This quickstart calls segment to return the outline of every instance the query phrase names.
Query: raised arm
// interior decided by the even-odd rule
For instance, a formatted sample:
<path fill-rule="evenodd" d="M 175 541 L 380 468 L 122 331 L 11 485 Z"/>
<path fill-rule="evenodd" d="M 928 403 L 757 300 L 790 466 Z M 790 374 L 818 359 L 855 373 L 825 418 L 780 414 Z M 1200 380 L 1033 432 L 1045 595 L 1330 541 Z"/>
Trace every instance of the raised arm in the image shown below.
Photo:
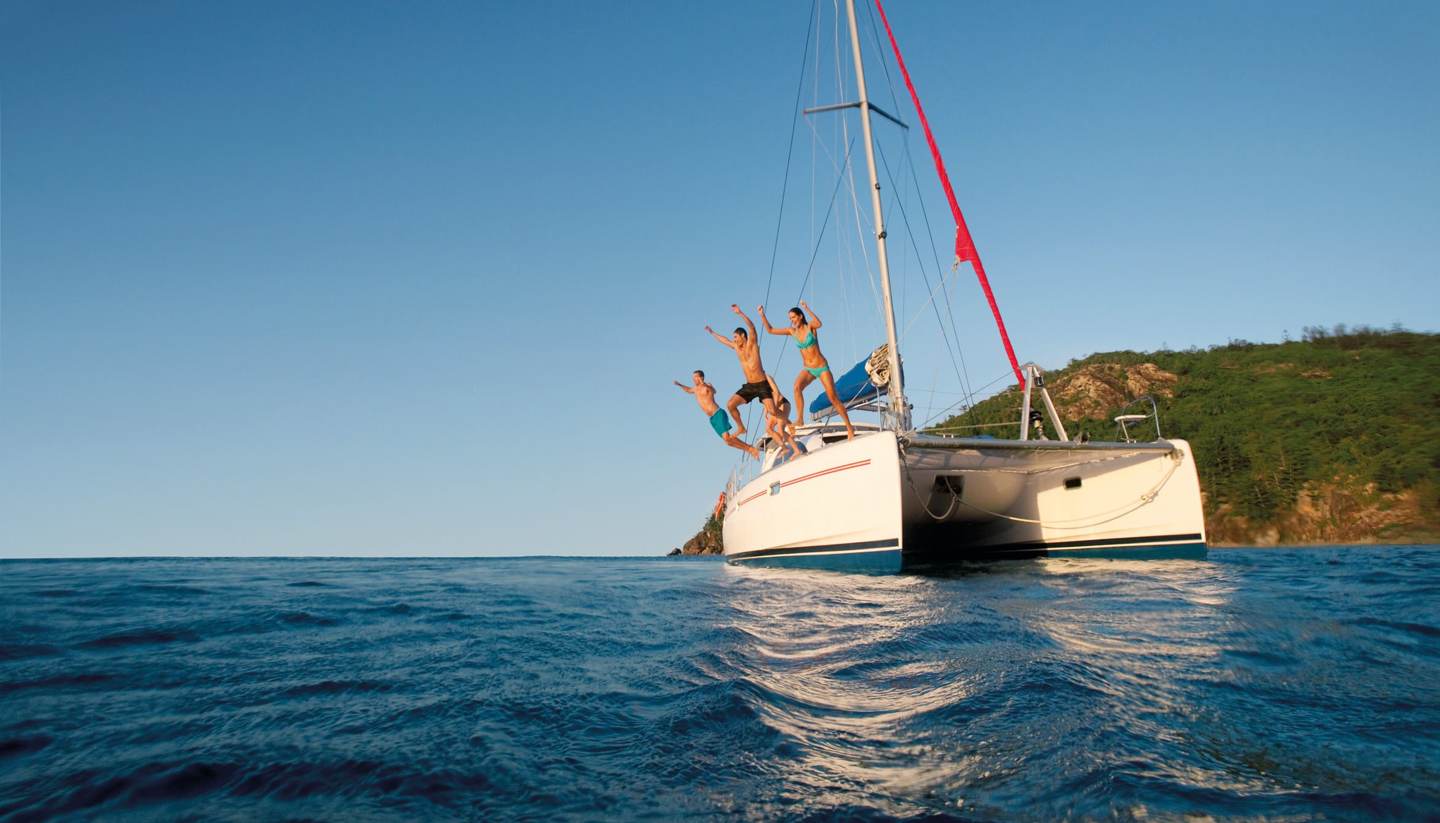
<path fill-rule="evenodd" d="M 769 322 L 763 305 L 757 307 L 757 311 L 764 327 L 767 332 L 774 335 L 790 335 L 790 330 L 787 328 L 775 328 Z"/>
<path fill-rule="evenodd" d="M 813 330 L 817 330 L 821 328 L 823 324 L 820 318 L 815 314 L 814 310 L 810 307 L 806 301 L 802 300 L 800 302 L 801 307 L 805 309 L 809 322 L 809 328 Z"/>
<path fill-rule="evenodd" d="M 736 349 L 733 341 L 716 333 L 711 327 L 707 325 L 704 330 L 719 342 L 729 348 Z"/>
<path fill-rule="evenodd" d="M 751 341 L 758 341 L 758 333 L 753 323 L 747 315 L 739 308 L 738 304 L 732 304 L 732 310 L 743 319 L 748 329 Z"/>
<path fill-rule="evenodd" d="M 694 389 L 691 387 L 683 384 L 678 381 L 671 381 L 684 392 L 688 394 L 694 394 Z"/>

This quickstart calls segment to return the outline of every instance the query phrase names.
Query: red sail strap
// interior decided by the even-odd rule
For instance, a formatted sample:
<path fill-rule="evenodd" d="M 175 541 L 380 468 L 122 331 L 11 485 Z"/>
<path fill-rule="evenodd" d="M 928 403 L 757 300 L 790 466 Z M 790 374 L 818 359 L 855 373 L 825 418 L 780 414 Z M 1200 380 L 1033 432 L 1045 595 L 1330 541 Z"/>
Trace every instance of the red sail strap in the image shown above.
<path fill-rule="evenodd" d="M 932 156 L 937 173 L 949 203 L 956 226 L 955 251 L 956 265 L 967 260 L 971 263 L 995 319 L 1004 348 L 1020 387 L 1024 388 L 1025 380 L 1015 355 L 1002 317 L 981 261 L 957 201 L 940 153 L 927 119 L 880 0 L 874 0 L 885 28 L 901 73 L 913 102 Z"/>

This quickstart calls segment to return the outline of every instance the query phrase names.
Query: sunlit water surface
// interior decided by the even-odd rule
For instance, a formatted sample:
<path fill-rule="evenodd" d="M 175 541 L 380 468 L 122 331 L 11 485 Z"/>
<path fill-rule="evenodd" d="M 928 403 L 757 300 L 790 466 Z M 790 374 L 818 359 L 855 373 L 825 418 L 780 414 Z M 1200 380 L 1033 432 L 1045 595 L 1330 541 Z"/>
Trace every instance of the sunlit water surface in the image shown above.
<path fill-rule="evenodd" d="M 1044 820 L 1066 817 L 1172 818 L 1199 813 L 1244 819 L 1418 819 L 1440 815 L 1440 548 L 1344 548 L 1296 550 L 1214 550 L 1207 561 L 1050 560 L 986 565 L 947 576 L 878 577 L 731 568 L 713 560 L 642 559 L 388 560 L 163 560 L 0 563 L 0 818 L 290 819 L 670 819 L 675 817 Z"/>

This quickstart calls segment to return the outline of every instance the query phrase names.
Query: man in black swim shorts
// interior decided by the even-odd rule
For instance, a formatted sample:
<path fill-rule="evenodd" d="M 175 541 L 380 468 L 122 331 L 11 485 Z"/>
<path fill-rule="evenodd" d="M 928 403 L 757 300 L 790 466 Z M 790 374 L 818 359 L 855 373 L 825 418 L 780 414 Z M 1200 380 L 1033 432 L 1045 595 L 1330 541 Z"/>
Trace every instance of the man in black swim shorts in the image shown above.
<path fill-rule="evenodd" d="M 758 397 L 769 412 L 774 413 L 774 402 L 761 360 L 758 337 L 754 325 L 737 304 L 732 304 L 732 311 L 744 320 L 746 327 L 737 327 L 729 340 L 720 335 L 707 325 L 705 330 L 720 343 L 735 351 L 747 382 L 729 399 L 727 407 L 736 424 L 737 436 L 747 432 L 738 408 Z"/>
<path fill-rule="evenodd" d="M 773 399 L 773 395 L 769 387 L 768 381 L 759 383 L 745 383 L 735 393 L 742 401 L 742 403 L 748 403 L 750 400 L 758 398 L 762 400 L 768 400 Z"/>

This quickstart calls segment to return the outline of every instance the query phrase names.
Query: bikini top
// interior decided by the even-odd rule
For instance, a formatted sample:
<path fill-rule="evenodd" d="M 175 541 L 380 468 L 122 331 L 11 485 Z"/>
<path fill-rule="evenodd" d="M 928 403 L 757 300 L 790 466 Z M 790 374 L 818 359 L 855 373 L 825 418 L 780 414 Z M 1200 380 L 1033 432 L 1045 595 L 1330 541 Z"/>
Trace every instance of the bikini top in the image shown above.
<path fill-rule="evenodd" d="M 808 333 L 807 338 L 803 341 L 797 341 L 796 344 L 799 349 L 806 349 L 812 347 L 816 344 L 815 336 L 813 330 Z"/>

